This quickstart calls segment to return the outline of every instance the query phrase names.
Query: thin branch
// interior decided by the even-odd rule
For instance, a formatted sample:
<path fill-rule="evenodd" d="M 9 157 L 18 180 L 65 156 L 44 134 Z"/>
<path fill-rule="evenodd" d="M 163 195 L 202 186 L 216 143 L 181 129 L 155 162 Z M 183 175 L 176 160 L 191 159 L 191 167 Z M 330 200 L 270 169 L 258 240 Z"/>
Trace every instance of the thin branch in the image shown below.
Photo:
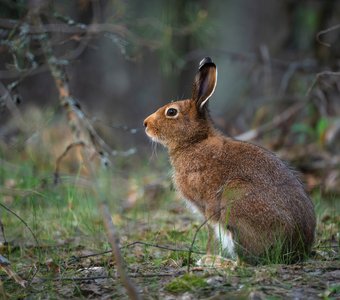
<path fill-rule="evenodd" d="M 327 76 L 340 76 L 340 72 L 332 71 L 325 71 L 317 73 L 312 83 L 308 89 L 306 93 L 306 97 L 307 95 L 308 97 L 315 86 L 320 80 L 322 77 Z"/>
<path fill-rule="evenodd" d="M 60 178 L 59 173 L 60 169 L 60 165 L 65 156 L 67 155 L 70 150 L 76 147 L 85 147 L 85 143 L 82 141 L 76 141 L 78 142 L 74 142 L 68 145 L 62 154 L 57 158 L 55 167 L 54 178 L 54 183 L 56 184 L 58 183 Z"/>
<path fill-rule="evenodd" d="M 135 134 L 139 132 L 140 131 L 145 130 L 141 127 L 130 127 L 126 125 L 119 125 L 111 124 L 113 125 L 108 124 L 105 122 L 96 118 L 92 118 L 91 121 L 94 123 L 98 123 L 110 128 L 125 131 L 131 134 Z"/>
<path fill-rule="evenodd" d="M 106 202 L 101 202 L 100 207 L 104 220 L 104 225 L 106 229 L 107 235 L 113 251 L 118 273 L 120 275 L 121 281 L 126 289 L 130 299 L 141 299 L 141 298 L 134 283 L 129 278 L 125 271 L 125 264 L 118 245 L 119 243 L 117 234 L 115 228 L 113 224 L 111 215 Z"/>
<path fill-rule="evenodd" d="M 29 231 L 33 237 L 38 248 L 40 248 L 40 245 L 38 240 L 32 229 L 29 227 L 25 220 L 23 220 L 20 216 L 5 205 L 2 203 L 0 203 L 0 206 L 16 217 L 16 218 L 20 220 L 20 222 L 24 224 L 24 225 Z"/>
<path fill-rule="evenodd" d="M 320 31 L 316 34 L 316 41 L 322 45 L 328 47 L 332 46 L 331 45 L 331 44 L 321 41 L 320 37 L 322 37 L 320 36 L 328 33 L 332 31 L 340 29 L 340 24 L 338 24 L 336 25 L 331 27 L 324 30 Z"/>
<path fill-rule="evenodd" d="M 263 61 L 264 67 L 263 65 L 264 74 L 263 78 L 264 84 L 264 91 L 266 95 L 271 95 L 272 93 L 272 88 L 271 90 L 272 84 L 272 70 L 270 53 L 268 48 L 265 44 L 260 47 L 260 51 L 261 57 Z"/>
<path fill-rule="evenodd" d="M 16 217 L 29 231 L 31 234 L 38 248 L 40 248 L 40 244 L 36 236 L 33 231 L 28 225 L 25 220 L 23 220 L 20 216 L 5 205 L 1 203 L 0 202 L 0 206 Z M 28 280 L 29 284 L 28 285 L 32 282 L 37 273 L 39 269 L 39 266 L 32 275 L 30 279 Z"/>
<path fill-rule="evenodd" d="M 120 24 L 115 24 L 105 23 L 101 24 L 97 23 L 88 24 L 77 23 L 73 26 L 66 24 L 61 23 L 55 24 L 44 24 L 43 27 L 36 25 L 31 25 L 27 23 L 23 23 L 17 20 L 0 18 L 0 27 L 7 29 L 14 29 L 20 26 L 25 26 L 25 31 L 29 34 L 34 34 L 57 33 L 77 34 L 88 33 L 95 34 L 103 32 L 107 32 L 114 33 L 122 37 L 128 37 L 133 39 L 137 39 L 124 25 Z"/>
<path fill-rule="evenodd" d="M 305 107 L 306 103 L 305 101 L 294 104 L 280 114 L 276 116 L 269 122 L 262 125 L 257 128 L 248 131 L 235 137 L 236 139 L 246 141 L 252 140 L 257 138 L 261 135 L 266 132 L 274 129 L 282 124 L 286 122 L 299 112 Z M 312 83 L 307 90 L 305 96 L 306 97 L 310 96 L 311 93 L 316 84 L 319 82 L 322 77 L 327 76 L 340 76 L 340 72 L 328 71 L 322 71 L 324 72 L 317 73 Z"/>
<path fill-rule="evenodd" d="M 226 49 L 216 48 L 211 49 L 211 55 L 220 56 L 227 56 L 230 60 L 234 61 L 247 62 L 251 62 L 259 64 L 265 64 L 264 60 L 257 53 L 253 52 L 244 52 L 238 51 L 238 52 Z M 267 63 L 270 63 L 273 68 L 281 69 L 285 69 L 291 65 L 295 63 L 296 70 L 300 70 L 312 72 L 315 72 L 318 65 L 316 61 L 311 59 L 300 61 L 292 62 L 270 57 Z M 183 60 L 179 60 L 178 63 L 180 65 L 195 60 L 199 59 L 203 56 L 206 55 L 206 51 L 202 49 L 198 49 L 190 52 L 186 54 L 183 58 Z"/>
<path fill-rule="evenodd" d="M 272 130 L 276 128 L 287 121 L 295 115 L 305 107 L 306 102 L 298 102 L 287 109 L 280 114 L 274 117 L 271 121 L 260 126 L 254 129 L 250 130 L 235 137 L 235 139 L 246 141 L 252 140 L 257 138 L 264 133 L 268 131 Z"/>
<path fill-rule="evenodd" d="M 289 83 L 293 77 L 296 72 L 302 69 L 306 70 L 307 69 L 313 66 L 315 67 L 317 65 L 315 61 L 310 59 L 304 59 L 306 60 L 295 62 L 293 62 L 289 64 L 287 69 L 284 74 L 280 83 L 279 91 L 280 92 L 278 93 L 283 95 L 286 91 L 289 85 Z"/>
<path fill-rule="evenodd" d="M 168 250 L 176 252 L 187 252 L 191 251 L 192 253 L 199 254 L 205 254 L 205 252 L 195 251 L 188 249 L 184 249 L 171 247 L 155 244 L 153 244 L 145 242 L 140 241 L 136 241 L 121 247 L 121 249 L 130 247 L 138 244 L 147 246 L 151 247 L 160 248 L 158 249 Z"/>
<path fill-rule="evenodd" d="M 129 244 L 120 247 L 120 250 L 127 248 L 129 248 L 136 245 L 143 245 L 160 249 L 165 250 L 177 252 L 188 252 L 191 250 L 189 249 L 184 249 L 161 245 L 148 243 L 140 241 L 136 241 Z M 69 263 L 73 263 L 74 261 L 78 261 L 82 259 L 99 256 L 107 254 L 112 254 L 112 250 L 106 250 L 108 251 L 104 251 L 96 253 L 80 256 L 72 256 L 69 261 Z M 193 250 L 190 252 L 197 254 L 201 254 L 201 255 L 205 254 L 205 252 L 197 251 L 193 251 Z"/>

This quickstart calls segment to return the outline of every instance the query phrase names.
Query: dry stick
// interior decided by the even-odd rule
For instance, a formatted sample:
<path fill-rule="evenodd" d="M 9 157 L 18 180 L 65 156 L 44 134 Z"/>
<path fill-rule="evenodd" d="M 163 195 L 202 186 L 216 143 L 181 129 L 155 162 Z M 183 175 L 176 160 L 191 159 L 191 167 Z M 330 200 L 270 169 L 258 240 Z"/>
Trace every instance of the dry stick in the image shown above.
<path fill-rule="evenodd" d="M 184 249 L 169 247 L 161 245 L 148 243 L 146 242 L 138 241 L 136 241 L 121 247 L 121 249 L 123 248 L 127 248 L 138 244 L 148 246 L 157 248 L 161 249 L 168 250 L 176 252 L 188 252 L 190 251 L 190 247 L 189 249 Z M 194 251 L 191 250 L 192 253 L 201 254 L 205 254 L 204 252 Z"/>
<path fill-rule="evenodd" d="M 329 47 L 332 46 L 328 43 L 324 42 L 320 40 L 321 35 L 323 35 L 332 31 L 336 30 L 340 28 L 340 24 L 338 24 L 336 25 L 331 27 L 324 30 L 320 31 L 316 34 L 316 41 L 323 45 L 324 46 Z"/>
<path fill-rule="evenodd" d="M 104 225 L 106 229 L 107 235 L 112 248 L 116 263 L 117 271 L 120 276 L 122 282 L 128 293 L 129 299 L 141 299 L 141 298 L 134 283 L 131 280 L 126 273 L 125 268 L 124 260 L 121 254 L 119 246 L 118 247 L 119 242 L 116 230 L 113 224 L 111 215 L 109 212 L 108 206 L 106 202 L 102 201 L 100 204 L 100 208 L 104 219 Z"/>
<path fill-rule="evenodd" d="M 293 105 L 286 110 L 282 113 L 274 117 L 271 122 L 266 123 L 254 129 L 248 131 L 235 137 L 236 139 L 244 141 L 248 141 L 256 138 L 265 132 L 277 127 L 287 121 L 296 114 L 304 107 L 306 102 L 300 102 Z"/>
<path fill-rule="evenodd" d="M 317 73 L 312 83 L 308 89 L 306 93 L 306 96 L 310 95 L 311 92 L 316 84 L 320 81 L 321 77 L 326 76 L 340 76 L 340 72 L 328 71 L 325 71 Z"/>
<path fill-rule="evenodd" d="M 144 245 L 150 247 L 177 252 L 188 252 L 191 250 L 187 249 L 184 249 L 171 247 L 155 244 L 140 241 L 136 241 L 120 247 L 120 250 L 123 249 L 131 247 L 135 245 Z M 80 256 L 72 256 L 70 260 L 72 264 L 73 259 L 75 261 L 86 258 L 93 257 L 112 253 L 112 250 L 109 250 L 97 253 L 96 253 Z M 192 253 L 199 254 L 205 254 L 205 252 L 195 251 L 191 251 Z"/>

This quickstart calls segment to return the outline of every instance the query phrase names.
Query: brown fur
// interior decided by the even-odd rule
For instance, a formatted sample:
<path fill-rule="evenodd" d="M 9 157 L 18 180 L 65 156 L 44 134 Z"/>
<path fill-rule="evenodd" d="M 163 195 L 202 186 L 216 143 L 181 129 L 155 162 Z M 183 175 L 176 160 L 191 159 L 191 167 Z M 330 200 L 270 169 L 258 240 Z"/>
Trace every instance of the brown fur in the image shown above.
<path fill-rule="evenodd" d="M 153 139 L 165 145 L 168 149 L 172 166 L 174 170 L 174 182 L 178 190 L 184 197 L 195 205 L 205 217 L 213 222 L 218 222 L 232 232 L 234 241 L 237 245 L 237 254 L 251 261 L 256 261 L 257 257 L 263 256 L 271 250 L 279 240 L 283 241 L 282 255 L 290 254 L 291 261 L 299 260 L 308 253 L 314 240 L 315 222 L 314 208 L 301 183 L 287 165 L 269 151 L 253 144 L 239 141 L 225 136 L 215 129 L 206 108 L 199 105 L 211 95 L 214 77 L 200 70 L 194 83 L 194 99 L 184 100 L 167 104 L 159 109 L 145 120 L 146 132 Z M 176 108 L 179 114 L 175 117 L 169 117 L 165 115 L 168 108 Z M 201 95 L 197 95 L 197 90 L 205 79 L 210 83 L 205 85 L 209 90 L 205 91 L 203 86 Z M 202 68 L 206 67 L 213 72 L 212 66 L 203 64 Z"/>

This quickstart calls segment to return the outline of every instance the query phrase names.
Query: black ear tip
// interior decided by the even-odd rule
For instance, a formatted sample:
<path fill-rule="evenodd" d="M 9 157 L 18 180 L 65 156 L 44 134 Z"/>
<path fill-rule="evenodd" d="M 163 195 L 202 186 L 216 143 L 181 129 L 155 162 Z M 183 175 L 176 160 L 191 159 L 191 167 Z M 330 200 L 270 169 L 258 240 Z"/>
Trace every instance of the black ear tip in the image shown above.
<path fill-rule="evenodd" d="M 210 57 L 206 57 L 202 59 L 199 64 L 199 69 L 201 69 L 204 65 L 209 64 L 213 64 L 214 66 L 214 64 L 211 58 Z"/>

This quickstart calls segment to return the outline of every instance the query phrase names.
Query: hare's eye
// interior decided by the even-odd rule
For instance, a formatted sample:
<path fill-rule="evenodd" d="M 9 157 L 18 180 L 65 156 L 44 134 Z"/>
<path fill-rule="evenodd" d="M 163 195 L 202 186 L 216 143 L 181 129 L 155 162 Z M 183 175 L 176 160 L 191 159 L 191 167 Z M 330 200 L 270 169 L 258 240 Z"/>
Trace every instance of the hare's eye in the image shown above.
<path fill-rule="evenodd" d="M 166 116 L 173 117 L 175 117 L 178 113 L 177 109 L 173 108 L 169 108 L 168 110 L 167 108 L 166 115 Z"/>

